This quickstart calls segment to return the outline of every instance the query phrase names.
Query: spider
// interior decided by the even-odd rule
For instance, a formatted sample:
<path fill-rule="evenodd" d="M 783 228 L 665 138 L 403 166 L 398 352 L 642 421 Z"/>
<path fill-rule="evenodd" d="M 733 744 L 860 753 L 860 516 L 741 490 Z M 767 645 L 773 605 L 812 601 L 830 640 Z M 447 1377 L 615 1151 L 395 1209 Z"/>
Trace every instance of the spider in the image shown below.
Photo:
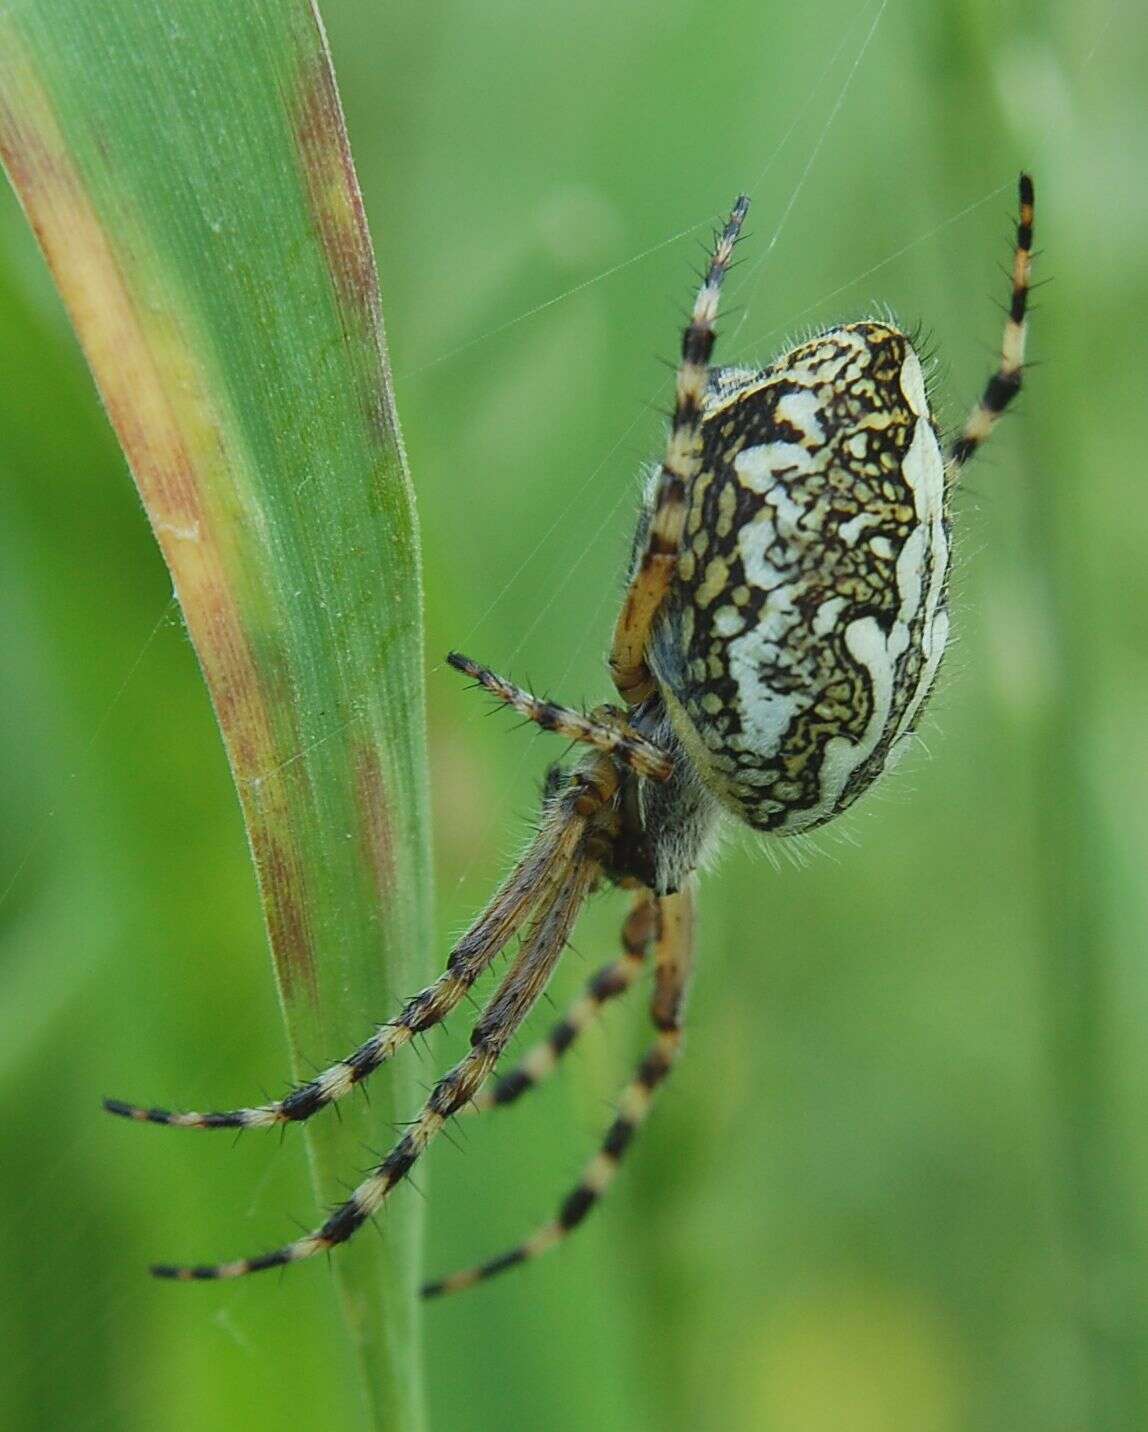
<path fill-rule="evenodd" d="M 906 750 L 932 690 L 948 635 L 951 497 L 960 473 L 1022 386 L 1034 199 L 1032 179 L 1021 174 L 1011 297 L 999 366 L 946 455 L 930 412 L 922 366 L 909 338 L 886 320 L 872 319 L 829 328 L 779 356 L 767 369 L 710 368 L 719 295 L 749 204 L 740 196 L 716 241 L 683 338 L 666 454 L 646 486 L 608 666 L 621 702 L 583 714 L 542 700 L 457 652 L 447 660 L 520 715 L 589 750 L 569 768 L 550 767 L 537 835 L 480 915 L 451 950 L 443 973 L 352 1053 L 273 1103 L 221 1113 L 172 1112 L 107 1101 L 109 1112 L 140 1121 L 198 1129 L 266 1127 L 304 1120 L 345 1096 L 420 1033 L 445 1020 L 514 937 L 519 941 L 512 963 L 472 1029 L 469 1051 L 433 1087 L 421 1111 L 383 1159 L 315 1231 L 258 1256 L 204 1266 L 155 1266 L 155 1276 L 183 1280 L 229 1279 L 306 1259 L 348 1240 L 377 1211 L 453 1115 L 508 1104 L 543 1080 L 607 1002 L 627 992 L 653 957 L 652 1043 L 624 1091 L 600 1149 L 550 1222 L 502 1256 L 423 1286 L 427 1296 L 459 1290 L 547 1252 L 580 1225 L 605 1192 L 681 1051 L 683 1009 L 694 960 L 694 887 L 721 821 L 731 815 L 758 832 L 782 836 L 812 830 L 844 811 Z M 502 1053 L 543 992 L 589 895 L 605 884 L 631 892 L 619 958 L 601 970 L 544 1042 L 487 1088 Z"/>

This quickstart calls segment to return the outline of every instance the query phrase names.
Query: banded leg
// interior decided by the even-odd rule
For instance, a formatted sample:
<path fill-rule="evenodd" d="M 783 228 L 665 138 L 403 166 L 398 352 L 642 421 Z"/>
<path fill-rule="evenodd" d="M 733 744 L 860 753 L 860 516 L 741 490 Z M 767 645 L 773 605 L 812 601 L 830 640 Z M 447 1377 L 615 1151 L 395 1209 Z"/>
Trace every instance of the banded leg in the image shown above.
<path fill-rule="evenodd" d="M 548 1037 L 531 1049 L 515 1067 L 478 1094 L 469 1108 L 476 1113 L 512 1103 L 552 1074 L 561 1058 L 596 1018 L 607 1003 L 627 992 L 642 973 L 649 945 L 657 936 L 660 908 L 655 897 L 644 889 L 637 897 L 633 907 L 622 927 L 623 954 L 616 960 L 600 969 L 588 982 L 582 995 L 553 1027 Z"/>
<path fill-rule="evenodd" d="M 565 866 L 552 871 L 528 930 L 510 968 L 473 1028 L 470 1051 L 435 1085 L 417 1118 L 384 1158 L 318 1228 L 304 1236 L 259 1256 L 213 1265 L 192 1266 L 158 1265 L 150 1270 L 159 1277 L 184 1281 L 230 1279 L 309 1258 L 346 1241 L 379 1209 L 396 1185 L 406 1176 L 450 1118 L 473 1098 L 490 1074 L 507 1043 L 540 996 L 564 948 L 573 925 L 602 868 L 577 848 Z M 583 777 L 584 816 L 589 816 L 594 802 L 599 808 L 613 793 L 618 780 L 611 763 L 600 759 L 589 779 Z"/>
<path fill-rule="evenodd" d="M 650 1111 L 655 1093 L 674 1067 L 682 1046 L 681 1018 L 693 964 L 693 887 L 686 887 L 678 894 L 661 898 L 662 927 L 656 953 L 655 982 L 651 1013 L 657 1036 L 620 1099 L 618 1113 L 594 1159 L 587 1166 L 580 1181 L 563 1202 L 556 1217 L 518 1246 L 483 1264 L 423 1285 L 424 1298 L 460 1291 L 543 1254 L 562 1242 L 584 1219 L 614 1181 L 623 1156 Z"/>
<path fill-rule="evenodd" d="M 473 678 L 487 691 L 530 721 L 573 742 L 584 744 L 614 756 L 639 775 L 661 781 L 668 779 L 673 769 L 671 759 L 656 746 L 629 728 L 623 712 L 612 706 L 600 706 L 588 716 L 537 697 L 478 663 L 455 651 L 447 656 L 448 664 Z"/>
<path fill-rule="evenodd" d="M 1022 387 L 1026 331 L 1026 311 L 1030 281 L 1034 210 L 1034 188 L 1031 176 L 1023 172 L 1019 179 L 1019 214 L 1012 272 L 1012 294 L 1003 340 L 1000 366 L 988 382 L 981 398 L 969 416 L 960 435 L 954 441 L 950 450 L 950 461 L 954 476 L 989 437 L 997 421 Z"/>
<path fill-rule="evenodd" d="M 566 867 L 584 834 L 587 811 L 600 804 L 595 798 L 587 807 L 584 777 L 576 774 L 545 802 L 542 826 L 534 842 L 481 915 L 450 952 L 444 973 L 436 981 L 409 999 L 394 1020 L 377 1028 L 354 1052 L 271 1104 L 222 1112 L 180 1112 L 136 1106 L 117 1100 L 104 1100 L 107 1112 L 137 1121 L 193 1129 L 269 1127 L 308 1118 L 345 1096 L 417 1035 L 441 1022 L 453 1011 L 500 952 L 526 922 L 552 872 Z"/>
<path fill-rule="evenodd" d="M 628 705 L 633 705 L 651 694 L 653 687 L 644 654 L 652 623 L 672 580 L 684 527 L 689 489 L 700 471 L 702 413 L 709 380 L 709 363 L 716 336 L 714 328 L 721 286 L 750 203 L 747 196 L 739 196 L 716 245 L 684 335 L 676 383 L 675 404 L 666 453 L 659 475 L 643 551 L 636 562 L 615 630 L 610 658 L 611 673 L 618 692 Z"/>

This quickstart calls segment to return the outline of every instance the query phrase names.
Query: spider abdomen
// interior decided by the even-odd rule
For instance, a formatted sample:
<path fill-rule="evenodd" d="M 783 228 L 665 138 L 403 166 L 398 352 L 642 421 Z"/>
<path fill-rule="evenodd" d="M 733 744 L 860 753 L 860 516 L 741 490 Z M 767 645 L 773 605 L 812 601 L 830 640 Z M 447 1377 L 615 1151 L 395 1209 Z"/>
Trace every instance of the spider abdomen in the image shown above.
<path fill-rule="evenodd" d="M 944 464 L 928 405 L 921 364 L 907 337 L 882 321 L 837 327 L 793 349 L 762 372 L 715 373 L 704 413 L 701 472 L 692 485 L 676 576 L 651 636 L 650 664 L 682 744 L 706 785 L 738 817 L 756 829 L 791 834 L 820 825 L 847 807 L 899 756 L 932 687 L 947 637 L 948 520 Z"/>

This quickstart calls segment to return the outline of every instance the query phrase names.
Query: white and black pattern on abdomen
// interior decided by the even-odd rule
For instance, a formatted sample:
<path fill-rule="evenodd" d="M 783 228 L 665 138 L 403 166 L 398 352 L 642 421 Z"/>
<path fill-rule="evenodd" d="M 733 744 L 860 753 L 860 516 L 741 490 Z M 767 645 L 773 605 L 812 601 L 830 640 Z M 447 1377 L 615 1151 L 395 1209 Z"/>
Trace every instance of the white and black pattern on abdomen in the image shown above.
<path fill-rule="evenodd" d="M 695 488 L 677 582 L 655 635 L 652 656 L 680 736 L 717 797 L 755 828 L 784 834 L 813 829 L 844 809 L 899 757 L 932 688 L 947 635 L 946 593 L 949 549 L 943 462 L 928 410 L 921 366 L 906 337 L 887 325 L 872 323 L 832 331 L 794 351 L 785 364 L 716 403 L 709 418 L 712 456 Z"/>

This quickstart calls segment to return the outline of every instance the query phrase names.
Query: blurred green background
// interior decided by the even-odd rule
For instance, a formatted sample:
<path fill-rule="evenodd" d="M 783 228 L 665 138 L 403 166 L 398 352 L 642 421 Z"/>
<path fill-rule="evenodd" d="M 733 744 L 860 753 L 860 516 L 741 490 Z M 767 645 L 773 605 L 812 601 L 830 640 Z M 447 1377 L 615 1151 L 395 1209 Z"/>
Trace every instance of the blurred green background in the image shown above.
<path fill-rule="evenodd" d="M 632 526 L 639 463 L 658 450 L 676 337 L 710 221 L 743 186 L 753 193 L 752 235 L 730 284 L 722 359 L 765 360 L 788 333 L 887 304 L 934 335 L 943 417 L 958 422 L 994 362 L 1017 169 L 1037 175 L 1039 278 L 1029 390 L 959 495 L 954 647 L 917 756 L 798 862 L 737 836 L 706 883 L 689 1053 L 608 1203 L 559 1255 L 426 1313 L 429 1401 L 435 1429 L 760 1429 L 770 1432 L 1113 1428 L 1148 1426 L 1148 962 L 1144 961 L 1148 811 L 1143 315 L 1148 304 L 1148 19 L 1131 4 L 900 3 L 878 4 L 624 3 L 395 5 L 328 0 L 323 5 L 378 256 L 393 364 L 425 539 L 440 957 L 519 845 L 552 744 L 487 711 L 438 661 L 452 644 L 572 702 L 608 695 L 602 660 Z M 358 1414 L 323 1265 L 241 1285 L 179 1290 L 146 1279 L 149 1258 L 255 1250 L 312 1210 L 299 1139 L 167 1137 L 100 1118 L 105 1092 L 178 1105 L 230 1105 L 284 1084 L 285 1048 L 237 806 L 200 678 L 129 478 L 29 232 L 9 192 L 0 194 L 0 600 L 4 615 L 4 737 L 0 745 L 0 1119 L 3 1131 L 0 1422 L 14 1428 L 353 1428 Z M 595 1144 L 646 1026 L 640 994 L 572 1053 L 563 1077 L 512 1111 L 466 1125 L 401 1197 L 428 1199 L 430 1272 L 496 1252 L 548 1215 Z M 553 995 L 558 1005 L 616 946 L 623 901 L 608 896 L 586 916 Z M 420 1052 L 426 1084 L 466 1038 L 458 1020 Z"/>

